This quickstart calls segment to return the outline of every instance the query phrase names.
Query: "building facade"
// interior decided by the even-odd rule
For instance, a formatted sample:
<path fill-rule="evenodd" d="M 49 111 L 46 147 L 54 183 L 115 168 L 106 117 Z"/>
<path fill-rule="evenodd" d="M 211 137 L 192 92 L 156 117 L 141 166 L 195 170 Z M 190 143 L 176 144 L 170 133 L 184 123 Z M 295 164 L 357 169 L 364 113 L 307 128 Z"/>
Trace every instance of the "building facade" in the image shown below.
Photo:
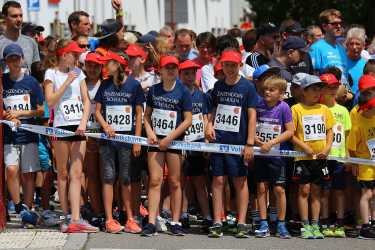
<path fill-rule="evenodd" d="M 122 0 L 125 13 L 125 22 L 129 30 L 133 29 L 144 33 L 153 30 L 158 30 L 166 24 L 175 24 L 177 28 L 184 27 L 192 29 L 197 32 L 209 31 L 213 31 L 217 34 L 224 33 L 225 30 L 239 24 L 244 9 L 248 5 L 246 0 Z M 61 23 L 61 32 L 66 34 L 68 31 L 67 20 L 70 13 L 76 10 L 84 10 L 90 14 L 95 27 L 105 19 L 114 17 L 114 12 L 111 6 L 110 0 L 17 0 L 22 4 L 24 12 L 24 20 L 33 22 L 44 26 L 46 30 L 43 34 L 50 34 L 53 28 L 53 23 Z M 7 0 L 0 0 L 2 5 Z"/>

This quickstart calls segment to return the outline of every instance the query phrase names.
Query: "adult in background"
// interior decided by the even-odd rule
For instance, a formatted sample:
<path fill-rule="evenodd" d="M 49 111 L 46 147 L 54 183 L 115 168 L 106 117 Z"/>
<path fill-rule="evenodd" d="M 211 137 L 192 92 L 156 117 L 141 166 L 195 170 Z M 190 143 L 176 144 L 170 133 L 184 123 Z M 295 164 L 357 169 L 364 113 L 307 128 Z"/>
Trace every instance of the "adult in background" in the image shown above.
<path fill-rule="evenodd" d="M 187 29 L 180 29 L 176 31 L 175 39 L 176 49 L 177 54 L 178 52 L 179 61 L 183 61 L 189 59 L 189 60 L 193 60 L 198 57 L 199 53 L 198 52 L 194 47 L 193 45 L 194 40 L 192 31 L 191 31 Z"/>
<path fill-rule="evenodd" d="M 3 59 L 3 51 L 6 46 L 12 43 L 18 44 L 23 50 L 24 55 L 24 59 L 22 64 L 23 72 L 30 73 L 32 64 L 40 61 L 38 46 L 34 39 L 27 36 L 21 34 L 21 32 L 23 21 L 23 14 L 21 4 L 15 1 L 8 1 L 3 5 L 2 9 L 2 13 L 5 19 L 6 29 L 3 35 L 0 36 L 0 59 Z"/>
<path fill-rule="evenodd" d="M 335 66 L 339 68 L 344 74 L 346 77 L 346 53 L 345 49 L 342 45 L 338 43 L 336 38 L 341 37 L 343 33 L 343 20 L 341 12 L 337 10 L 333 9 L 327 9 L 320 13 L 319 18 L 320 23 L 325 35 L 324 38 L 319 40 L 310 46 L 310 51 L 309 51 L 313 64 L 314 71 L 318 72 L 319 74 L 323 73 L 324 69 L 330 66 Z"/>
<path fill-rule="evenodd" d="M 305 36 L 305 40 L 307 41 L 309 47 L 314 43 L 320 39 L 324 37 L 323 33 L 321 29 L 318 25 L 311 25 L 306 28 Z"/>
<path fill-rule="evenodd" d="M 168 42 L 168 46 L 169 50 L 173 50 L 175 46 L 175 36 L 174 32 L 170 26 L 165 26 L 161 28 L 159 32 L 159 36 L 164 37 L 166 38 Z"/>
<path fill-rule="evenodd" d="M 361 57 L 361 53 L 365 47 L 366 37 L 366 33 L 364 29 L 359 27 L 354 27 L 349 29 L 347 33 L 345 44 L 347 49 L 347 62 L 346 66 L 347 66 L 346 70 L 348 73 L 348 77 L 349 83 L 351 87 L 352 93 L 356 94 L 358 91 L 358 83 L 359 79 L 363 74 L 363 70 L 366 63 L 366 60 Z"/>
<path fill-rule="evenodd" d="M 68 18 L 68 23 L 71 34 L 71 38 L 76 41 L 77 40 L 79 36 L 84 36 L 88 37 L 91 30 L 91 24 L 90 20 L 89 15 L 87 12 L 83 11 L 76 11 L 72 13 L 71 13 Z"/>
<path fill-rule="evenodd" d="M 294 36 L 299 37 L 304 39 L 303 34 L 306 30 L 306 29 L 302 27 L 300 23 L 292 19 L 285 19 L 287 20 L 283 21 L 280 27 L 281 38 L 283 42 L 284 41 L 290 36 Z M 312 61 L 310 56 L 307 52 L 300 50 L 301 59 L 298 63 L 294 65 L 290 65 L 290 69 L 292 72 L 292 74 L 301 73 L 313 74 L 313 70 Z"/>
<path fill-rule="evenodd" d="M 267 24 L 262 24 L 256 29 L 257 41 L 254 48 L 253 52 L 248 56 L 246 60 L 246 64 L 250 65 L 251 67 L 256 68 L 264 64 L 268 63 L 274 51 L 276 41 L 279 39 L 279 30 L 274 24 L 270 23 L 265 23 Z"/>

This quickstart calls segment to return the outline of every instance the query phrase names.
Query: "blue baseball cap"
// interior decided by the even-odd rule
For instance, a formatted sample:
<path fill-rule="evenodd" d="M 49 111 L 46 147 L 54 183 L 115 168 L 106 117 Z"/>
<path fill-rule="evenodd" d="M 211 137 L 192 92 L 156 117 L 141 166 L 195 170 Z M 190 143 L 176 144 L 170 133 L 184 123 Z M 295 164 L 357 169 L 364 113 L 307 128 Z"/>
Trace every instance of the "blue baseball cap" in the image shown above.
<path fill-rule="evenodd" d="M 23 57 L 23 51 L 21 47 L 17 44 L 13 43 L 6 46 L 3 51 L 3 58 L 6 59 L 10 56 L 17 55 L 15 56 Z"/>
<path fill-rule="evenodd" d="M 278 75 L 280 72 L 280 68 L 276 67 L 272 67 L 266 64 L 264 64 L 255 69 L 255 71 L 253 73 L 253 79 L 258 80 L 265 74 L 268 73 L 272 73 L 276 75 Z"/>
<path fill-rule="evenodd" d="M 288 38 L 283 42 L 282 46 L 282 50 L 286 51 L 291 49 L 295 50 L 299 49 L 298 50 L 304 49 L 306 47 L 306 43 L 305 42 L 302 38 L 295 36 L 288 36 Z"/>
<path fill-rule="evenodd" d="M 318 85 L 323 86 L 324 84 L 321 79 L 317 76 L 308 74 L 307 73 L 305 77 L 301 79 L 301 85 L 300 85 L 302 89 L 304 89 L 313 85 Z"/>

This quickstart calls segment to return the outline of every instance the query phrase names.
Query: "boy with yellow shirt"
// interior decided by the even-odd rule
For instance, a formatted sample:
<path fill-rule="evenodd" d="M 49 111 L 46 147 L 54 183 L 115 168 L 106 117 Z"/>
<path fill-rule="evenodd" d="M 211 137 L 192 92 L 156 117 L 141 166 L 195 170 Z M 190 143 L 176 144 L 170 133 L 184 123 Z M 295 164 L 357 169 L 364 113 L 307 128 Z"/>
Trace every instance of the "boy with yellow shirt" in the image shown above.
<path fill-rule="evenodd" d="M 375 94 L 375 78 L 374 73 L 372 74 L 365 74 L 359 79 L 359 83 L 358 86 L 359 90 L 358 105 L 354 106 L 350 113 L 350 117 L 352 122 L 352 124 L 356 124 L 356 120 L 359 115 L 358 111 L 359 105 L 364 103 L 368 101 L 371 96 Z"/>
<path fill-rule="evenodd" d="M 321 185 L 330 178 L 326 159 L 330 152 L 333 140 L 333 128 L 335 120 L 331 112 L 327 106 L 319 103 L 323 84 L 319 77 L 311 75 L 306 75 L 302 82 L 301 87 L 303 91 L 303 97 L 301 102 L 292 107 L 293 122 L 295 127 L 295 132 L 292 141 L 297 151 L 302 151 L 306 153 L 306 157 L 295 158 L 293 178 L 299 185 L 298 203 L 300 216 L 303 223 L 303 228 L 301 228 L 301 237 L 307 239 L 320 239 L 324 238 L 323 234 L 320 232 L 318 223 L 320 210 Z M 310 225 L 308 220 L 309 202 L 309 196 L 311 193 L 311 216 L 312 220 Z"/>
<path fill-rule="evenodd" d="M 358 110 L 358 114 L 355 126 L 353 126 L 348 138 L 348 148 L 350 156 L 368 159 L 375 159 L 375 96 L 374 96 L 365 103 L 360 105 Z M 357 178 L 361 187 L 360 212 L 363 223 L 361 228 L 359 237 L 363 239 L 375 239 L 375 230 L 369 224 L 369 217 L 370 213 L 369 204 L 375 193 L 375 167 L 366 165 L 357 165 Z"/>
<path fill-rule="evenodd" d="M 321 216 L 320 220 L 322 228 L 322 232 L 325 237 L 338 237 L 342 238 L 345 237 L 344 225 L 343 224 L 345 208 L 345 195 L 344 191 L 346 187 L 345 172 L 345 168 L 344 164 L 333 160 L 328 160 L 328 168 L 332 182 L 327 183 L 323 188 L 321 203 Z M 327 73 L 320 76 L 320 79 L 325 83 L 321 100 L 321 103 L 327 106 L 334 116 L 336 122 L 333 128 L 334 137 L 332 147 L 330 152 L 330 156 L 340 157 L 345 158 L 347 154 L 346 145 L 346 138 L 351 128 L 351 122 L 348 110 L 345 107 L 338 104 L 335 99 L 341 85 L 334 74 Z M 336 204 L 337 216 L 336 225 L 329 225 L 330 198 L 331 188 L 333 192 L 334 201 Z"/>

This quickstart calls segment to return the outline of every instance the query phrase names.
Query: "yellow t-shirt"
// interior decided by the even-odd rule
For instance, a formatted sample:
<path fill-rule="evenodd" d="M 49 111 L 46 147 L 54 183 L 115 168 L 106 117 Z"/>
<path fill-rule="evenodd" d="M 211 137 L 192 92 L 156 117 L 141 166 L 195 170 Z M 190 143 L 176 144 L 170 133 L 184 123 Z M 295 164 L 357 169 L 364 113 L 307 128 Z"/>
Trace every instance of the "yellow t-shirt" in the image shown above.
<path fill-rule="evenodd" d="M 350 117 L 352 125 L 354 125 L 358 122 L 356 122 L 360 113 L 358 112 L 359 106 L 357 105 L 355 106 L 354 106 L 350 112 Z"/>
<path fill-rule="evenodd" d="M 334 126 L 335 122 L 334 116 L 327 106 L 321 104 L 317 104 L 313 106 L 307 106 L 303 104 L 299 103 L 291 108 L 293 117 L 293 121 L 295 128 L 295 136 L 300 140 L 310 146 L 314 153 L 318 153 L 322 151 L 326 146 L 326 131 L 330 129 Z M 296 160 L 311 160 L 311 157 L 303 157 L 301 158 L 296 158 Z M 301 147 L 296 146 L 295 149 L 298 151 L 303 151 Z"/>
<path fill-rule="evenodd" d="M 352 156 L 360 158 L 371 159 L 371 151 L 372 153 L 372 158 L 375 159 L 375 117 L 369 118 L 364 117 L 361 113 L 357 113 L 356 120 L 349 134 L 347 144 L 348 150 L 355 154 L 350 156 Z M 370 181 L 375 180 L 375 167 L 366 165 L 359 165 L 359 171 L 358 180 L 366 181 Z"/>

